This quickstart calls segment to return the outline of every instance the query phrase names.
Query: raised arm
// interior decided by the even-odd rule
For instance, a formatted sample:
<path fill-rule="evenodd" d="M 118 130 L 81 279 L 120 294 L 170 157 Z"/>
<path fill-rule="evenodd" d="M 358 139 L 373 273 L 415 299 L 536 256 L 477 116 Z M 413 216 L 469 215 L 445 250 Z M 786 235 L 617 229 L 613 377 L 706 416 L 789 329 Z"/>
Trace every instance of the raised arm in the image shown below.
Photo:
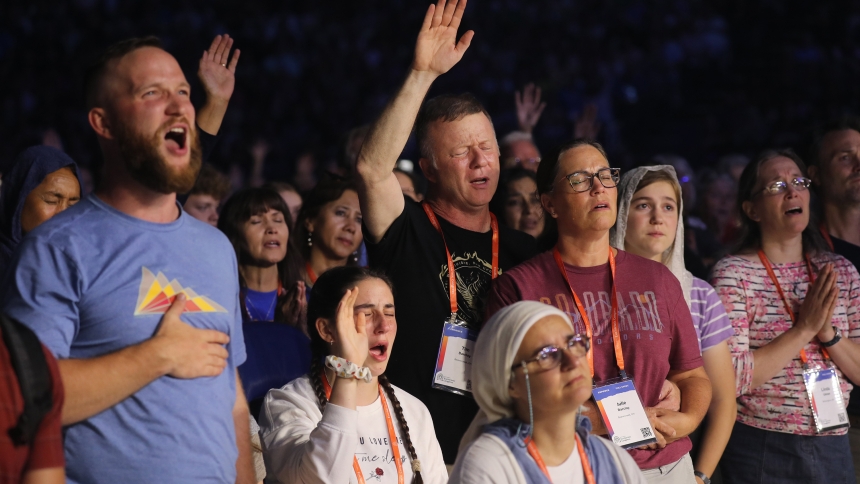
<path fill-rule="evenodd" d="M 235 86 L 235 70 L 241 53 L 237 48 L 233 54 L 232 59 L 228 61 L 234 40 L 225 34 L 216 36 L 209 49 L 203 53 L 199 63 L 198 76 L 206 93 L 206 102 L 197 113 L 196 120 L 198 125 L 202 130 L 211 135 L 217 135 L 224 117 Z"/>
<path fill-rule="evenodd" d="M 464 33 L 458 42 L 456 38 L 467 0 L 439 0 L 437 4 L 429 6 L 416 42 L 414 60 L 406 79 L 398 92 L 373 125 L 359 154 L 356 167 L 359 184 L 359 194 L 364 222 L 370 233 L 365 235 L 375 242 L 380 240 L 394 221 L 404 210 L 404 199 L 397 180 L 393 173 L 394 166 L 408 139 L 422 102 L 431 85 L 438 76 L 445 73 L 460 60 L 468 47 L 474 34 L 471 30 Z"/>

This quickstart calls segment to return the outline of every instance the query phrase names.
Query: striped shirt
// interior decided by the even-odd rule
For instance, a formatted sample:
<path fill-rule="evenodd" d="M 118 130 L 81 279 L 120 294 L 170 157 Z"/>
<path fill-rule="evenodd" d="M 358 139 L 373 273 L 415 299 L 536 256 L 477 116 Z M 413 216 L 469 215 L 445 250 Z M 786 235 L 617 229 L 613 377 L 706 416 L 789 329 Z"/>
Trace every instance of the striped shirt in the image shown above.
<path fill-rule="evenodd" d="M 731 323 L 722 302 L 713 287 L 704 280 L 693 277 L 690 310 L 698 338 L 700 351 L 703 352 L 729 339 L 732 335 Z"/>
<path fill-rule="evenodd" d="M 782 301 L 763 264 L 759 260 L 752 261 L 736 256 L 728 256 L 717 262 L 712 274 L 712 282 L 729 315 L 734 330 L 729 345 L 736 372 L 736 392 L 738 399 L 738 421 L 747 425 L 766 430 L 803 435 L 838 435 L 847 433 L 847 429 L 843 429 L 817 434 L 802 375 L 803 369 L 799 354 L 771 379 L 757 387 L 753 387 L 754 351 L 766 345 L 790 328 L 792 324 Z M 854 343 L 860 343 L 860 276 L 854 266 L 844 257 L 831 253 L 825 253 L 812 258 L 813 269 L 817 270 L 827 263 L 833 263 L 838 278 L 839 297 L 831 323 Z M 808 287 L 809 277 L 805 262 L 773 264 L 774 271 L 793 311 L 797 314 Z M 804 347 L 811 365 L 824 366 L 823 358 L 818 340 L 814 338 Z M 846 406 L 852 386 L 837 367 L 844 402 Z"/>

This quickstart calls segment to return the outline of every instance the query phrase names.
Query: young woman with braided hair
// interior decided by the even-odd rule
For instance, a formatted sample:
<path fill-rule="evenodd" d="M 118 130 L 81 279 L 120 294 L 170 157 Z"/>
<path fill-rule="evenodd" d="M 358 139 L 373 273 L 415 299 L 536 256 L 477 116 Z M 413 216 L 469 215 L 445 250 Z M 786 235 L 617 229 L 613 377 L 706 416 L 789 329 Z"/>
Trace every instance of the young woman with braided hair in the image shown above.
<path fill-rule="evenodd" d="M 388 382 L 384 374 L 397 332 L 391 284 L 385 276 L 364 268 L 347 266 L 330 269 L 317 280 L 308 305 L 307 320 L 312 343 L 313 359 L 309 374 L 267 394 L 260 416 L 263 453 L 268 475 L 283 483 L 356 483 L 442 484 L 447 482 L 448 476 L 430 414 L 422 402 Z"/>

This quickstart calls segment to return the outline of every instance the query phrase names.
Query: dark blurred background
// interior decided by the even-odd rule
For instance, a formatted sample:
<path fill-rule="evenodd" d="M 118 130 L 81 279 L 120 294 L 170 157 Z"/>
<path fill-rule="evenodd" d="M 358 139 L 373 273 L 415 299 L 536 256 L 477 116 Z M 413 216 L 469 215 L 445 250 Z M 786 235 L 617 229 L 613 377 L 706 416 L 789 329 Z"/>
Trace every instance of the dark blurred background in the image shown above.
<path fill-rule="evenodd" d="M 587 103 L 597 104 L 601 137 L 615 166 L 630 166 L 663 151 L 686 157 L 695 168 L 707 167 L 729 152 L 752 154 L 765 147 L 795 145 L 817 120 L 853 109 L 860 94 L 860 1 L 823 1 L 677 0 L 671 1 L 469 0 L 462 30 L 475 29 L 476 37 L 462 62 L 437 82 L 431 93 L 470 91 L 478 95 L 493 116 L 499 137 L 517 127 L 513 93 L 529 81 L 538 84 L 548 105 L 533 135 L 543 151 L 572 135 L 573 121 Z M 341 147 L 348 129 L 370 122 L 396 89 L 410 63 L 415 37 L 429 0 L 345 1 L 36 0 L 24 2 L 4 0 L 0 6 L 0 170 L 24 147 L 56 135 L 73 158 L 86 167 L 98 159 L 98 148 L 83 111 L 81 80 L 86 65 L 110 43 L 129 36 L 158 35 L 195 84 L 198 59 L 217 33 L 229 33 L 242 51 L 235 92 L 212 163 L 224 169 L 248 169 L 250 147 L 261 138 L 270 145 L 265 177 L 289 180 L 297 158 L 310 154 L 321 168 L 341 158 Z M 202 91 L 196 84 L 195 101 L 199 108 Z M 404 153 L 415 160 L 413 144 Z"/>

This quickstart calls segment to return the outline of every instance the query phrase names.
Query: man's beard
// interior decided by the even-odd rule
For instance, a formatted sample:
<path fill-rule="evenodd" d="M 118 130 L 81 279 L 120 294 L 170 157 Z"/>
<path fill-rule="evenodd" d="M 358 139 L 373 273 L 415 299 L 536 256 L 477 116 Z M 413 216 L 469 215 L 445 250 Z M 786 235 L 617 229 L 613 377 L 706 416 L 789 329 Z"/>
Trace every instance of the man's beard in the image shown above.
<path fill-rule="evenodd" d="M 187 166 L 180 168 L 176 168 L 170 165 L 159 151 L 159 147 L 164 141 L 165 134 L 176 121 L 172 121 L 165 124 L 151 137 L 135 132 L 130 125 L 120 124 L 114 132 L 119 150 L 127 171 L 133 179 L 151 190 L 165 194 L 177 193 L 182 194 L 189 192 L 193 187 L 198 175 L 202 162 L 202 153 L 196 127 L 192 124 L 187 123 L 189 129 L 186 142 L 190 144 L 190 157 Z"/>

